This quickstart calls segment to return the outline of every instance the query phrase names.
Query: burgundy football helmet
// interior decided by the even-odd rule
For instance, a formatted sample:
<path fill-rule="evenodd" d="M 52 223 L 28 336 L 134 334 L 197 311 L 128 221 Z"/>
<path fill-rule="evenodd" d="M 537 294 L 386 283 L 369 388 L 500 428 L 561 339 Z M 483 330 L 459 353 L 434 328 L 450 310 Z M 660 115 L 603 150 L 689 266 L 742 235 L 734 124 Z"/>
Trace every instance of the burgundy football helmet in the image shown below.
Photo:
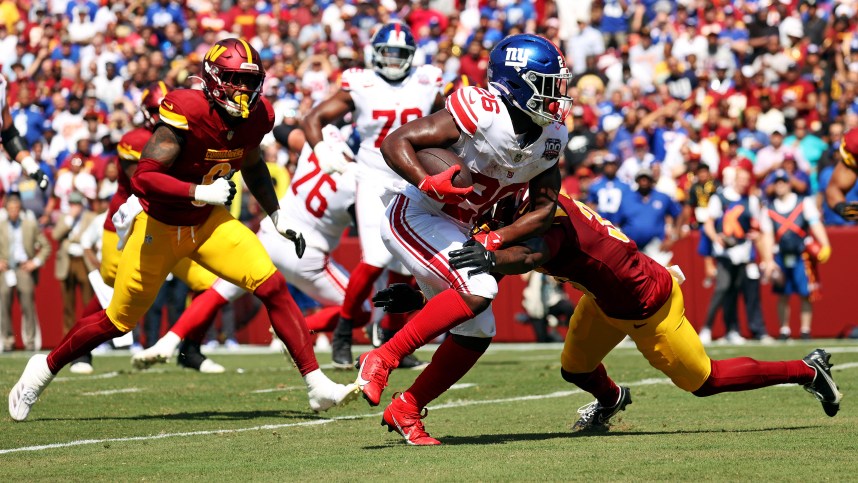
<path fill-rule="evenodd" d="M 150 130 L 154 129 L 159 120 L 159 108 L 162 101 L 168 93 L 169 89 L 163 81 L 159 81 L 154 83 L 144 90 L 141 99 L 140 106 L 140 110 L 143 116 L 145 127 Z"/>
<path fill-rule="evenodd" d="M 257 51 L 244 39 L 236 38 L 227 38 L 219 41 L 213 45 L 204 57 L 202 70 L 203 88 L 212 101 L 221 107 L 231 116 L 242 118 L 247 118 L 255 107 L 260 97 L 265 74 Z"/>

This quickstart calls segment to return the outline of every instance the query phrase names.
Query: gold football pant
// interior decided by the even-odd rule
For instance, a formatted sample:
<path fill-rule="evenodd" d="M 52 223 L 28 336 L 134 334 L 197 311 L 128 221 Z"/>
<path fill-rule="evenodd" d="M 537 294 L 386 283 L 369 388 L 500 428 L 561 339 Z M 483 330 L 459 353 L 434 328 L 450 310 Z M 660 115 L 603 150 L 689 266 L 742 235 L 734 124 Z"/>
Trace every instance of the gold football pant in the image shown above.
<path fill-rule="evenodd" d="M 114 285 L 115 292 L 107 311 L 107 315 L 116 327 L 123 331 L 131 330 L 151 305 L 168 273 L 173 272 L 188 283 L 192 290 L 202 290 L 209 287 L 217 276 L 252 292 L 277 270 L 256 235 L 234 218 L 222 207 L 216 207 L 204 223 L 192 227 L 167 225 L 149 217 L 144 211 L 136 217 L 132 233 L 121 255 Z M 190 266 L 184 268 L 178 265 L 186 257 L 211 273 L 210 281 Z M 189 280 L 195 278 L 204 280 Z"/>
<path fill-rule="evenodd" d="M 571 319 L 561 359 L 562 368 L 569 373 L 589 373 L 596 369 L 607 354 L 629 334 L 638 349 L 654 367 L 668 376 L 681 389 L 692 392 L 700 388 L 709 376 L 711 369 L 710 361 L 696 332 L 685 316 L 684 298 L 675 279 L 669 299 L 655 314 L 644 320 L 624 320 L 608 317 L 596 304 L 593 298 L 586 294 L 582 296 Z"/>

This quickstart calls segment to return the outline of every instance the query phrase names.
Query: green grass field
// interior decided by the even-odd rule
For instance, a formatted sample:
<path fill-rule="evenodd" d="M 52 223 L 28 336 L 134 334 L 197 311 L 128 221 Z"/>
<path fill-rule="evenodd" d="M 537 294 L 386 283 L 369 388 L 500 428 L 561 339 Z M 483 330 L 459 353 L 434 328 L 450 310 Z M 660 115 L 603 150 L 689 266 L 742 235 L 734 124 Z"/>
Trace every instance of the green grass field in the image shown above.
<path fill-rule="evenodd" d="M 24 423 L 14 423 L 4 412 L 0 422 L 0 481 L 251 480 L 310 481 L 396 480 L 401 481 L 452 480 L 852 480 L 858 455 L 858 415 L 850 401 L 858 389 L 858 345 L 832 341 L 771 346 L 713 347 L 709 352 L 714 359 L 745 355 L 764 360 L 800 358 L 818 345 L 833 350 L 834 376 L 846 396 L 839 416 L 829 419 L 813 397 L 797 386 L 782 386 L 699 399 L 674 387 L 632 348 L 617 348 L 606 361 L 610 374 L 620 383 L 631 386 L 634 400 L 607 435 L 575 435 L 568 431 L 578 408 L 592 399 L 559 378 L 559 346 L 495 346 L 460 384 L 430 406 L 426 428 L 444 444 L 439 447 L 410 447 L 379 425 L 382 407 L 370 408 L 362 399 L 318 416 L 309 410 L 303 384 L 296 370 L 278 354 L 217 354 L 214 358 L 229 369 L 225 375 L 204 375 L 166 365 L 149 372 L 132 372 L 127 354 L 96 358 L 96 375 L 76 376 L 64 371 L 47 390 Z M 4 398 L 26 363 L 25 354 L 0 356 L 0 384 Z M 395 371 L 384 398 L 407 386 L 417 374 L 412 371 Z M 325 371 L 339 382 L 353 379 L 354 372 Z M 329 354 L 319 354 L 324 364 Z"/>

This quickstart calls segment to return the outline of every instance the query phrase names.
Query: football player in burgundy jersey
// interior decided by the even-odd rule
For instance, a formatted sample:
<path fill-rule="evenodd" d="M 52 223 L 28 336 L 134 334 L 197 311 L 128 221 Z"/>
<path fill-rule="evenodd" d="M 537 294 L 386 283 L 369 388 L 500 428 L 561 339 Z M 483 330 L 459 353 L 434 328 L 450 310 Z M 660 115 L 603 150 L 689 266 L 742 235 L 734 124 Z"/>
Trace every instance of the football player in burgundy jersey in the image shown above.
<path fill-rule="evenodd" d="M 846 201 L 846 195 L 852 188 L 858 179 L 858 140 L 858 128 L 853 128 L 844 134 L 840 147 L 840 153 L 842 157 L 842 162 L 837 163 L 825 192 L 826 202 L 835 212 L 847 221 L 858 221 L 858 203 Z"/>
<path fill-rule="evenodd" d="M 111 199 L 103 228 L 101 258 L 99 273 L 103 283 L 93 282 L 96 294 L 83 310 L 82 317 L 87 317 L 103 309 L 111 298 L 121 255 L 121 251 L 118 247 L 120 239 L 112 217 L 131 196 L 131 180 L 136 170 L 144 147 L 151 137 L 160 119 L 159 111 L 161 102 L 169 93 L 169 89 L 164 82 L 160 81 L 153 84 L 143 91 L 140 103 L 140 111 L 143 117 L 143 124 L 124 134 L 117 147 L 118 155 L 117 163 L 119 168 L 118 189 Z M 193 292 L 199 293 L 205 291 L 217 280 L 216 276 L 189 258 L 184 258 L 173 268 L 172 273 L 190 287 Z M 201 353 L 198 342 L 189 341 L 180 348 L 178 361 L 179 365 L 203 372 L 212 373 L 224 373 L 224 368 Z M 90 353 L 73 362 L 71 372 L 92 373 L 92 358 Z M 207 297 L 196 297 L 188 309 L 192 311 L 207 303 Z"/>
<path fill-rule="evenodd" d="M 380 226 L 385 208 L 395 193 L 401 191 L 405 184 L 401 177 L 387 166 L 381 154 L 380 147 L 385 138 L 405 123 L 443 108 L 444 100 L 441 94 L 441 70 L 431 64 L 411 68 L 416 44 L 409 27 L 396 21 L 382 26 L 372 37 L 372 69 L 349 69 L 343 73 L 340 90 L 309 112 L 302 122 L 307 141 L 313 149 L 313 154 L 325 172 L 341 171 L 346 165 L 342 153 L 322 138 L 322 126 L 338 122 L 350 112 L 361 142 L 356 158 L 357 165 L 356 218 L 362 253 L 361 261 L 350 276 L 339 320 L 332 339 L 332 357 L 334 366 L 341 369 L 352 369 L 354 362 L 351 348 L 352 330 L 365 324 L 367 320 L 361 310 L 375 282 L 387 267 L 391 282 L 403 282 L 410 279 L 409 274 L 384 246 L 380 238 Z M 382 328 L 395 333 L 405 322 L 405 317 L 396 315 L 382 321 Z M 405 355 L 398 366 L 414 368 L 425 366 L 411 355 Z"/>
<path fill-rule="evenodd" d="M 140 163 L 132 179 L 132 189 L 139 197 L 144 211 L 137 215 L 120 260 L 113 297 L 107 309 L 80 320 L 48 356 L 34 355 L 8 397 L 10 414 L 17 421 L 25 420 L 34 402 L 62 367 L 103 342 L 130 331 L 152 303 L 164 279 L 182 258 L 189 257 L 215 274 L 255 294 L 267 308 L 276 334 L 285 344 L 307 384 L 311 409 L 323 411 L 354 396 L 354 387 L 334 383 L 321 372 L 312 348 L 312 340 L 300 311 L 289 294 L 284 277 L 276 269 L 255 234 L 225 210 L 237 191 L 230 178 L 232 170 L 240 170 L 247 186 L 271 218 L 276 231 L 294 242 L 297 255 L 304 254 L 304 237 L 287 227 L 288 222 L 280 212 L 269 170 L 260 158 L 259 143 L 273 125 L 273 108 L 260 94 L 265 74 L 256 51 L 244 39 L 228 38 L 214 44 L 203 59 L 203 88 L 172 90 L 160 103 L 160 123 L 142 151 Z"/>
<path fill-rule="evenodd" d="M 618 387 L 608 376 L 602 360 L 628 334 L 651 365 L 669 376 L 676 386 L 700 397 L 732 391 L 741 391 L 788 383 L 800 384 L 820 401 L 827 415 L 833 416 L 838 412 L 841 395 L 831 376 L 830 354 L 818 348 L 801 360 L 770 362 L 743 357 L 721 360 L 710 360 L 694 328 L 686 318 L 682 293 L 679 287 L 684 278 L 677 267 L 665 268 L 640 252 L 634 242 L 586 205 L 561 195 L 552 227 L 544 236 L 529 240 L 523 244 L 489 252 L 480 243 L 472 243 L 450 254 L 450 265 L 456 268 L 471 268 L 472 275 L 488 271 L 504 274 L 519 274 L 537 270 L 569 283 L 584 292 L 571 319 L 561 359 L 562 378 L 595 396 L 597 401 L 579 409 L 580 417 L 573 429 L 607 429 L 609 419 L 632 401 L 628 387 Z"/>
<path fill-rule="evenodd" d="M 383 422 L 412 445 L 436 445 L 441 443 L 426 433 L 420 411 L 468 372 L 486 350 L 497 330 L 490 305 L 498 290 L 497 280 L 485 272 L 469 278 L 466 272 L 449 268 L 448 255 L 468 241 L 471 226 L 500 200 L 515 194 L 523 187 L 528 187 L 534 198 L 530 211 L 509 225 L 480 236 L 480 241 L 491 250 L 535 236 L 550 228 L 561 183 L 557 161 L 569 137 L 564 122 L 572 103 L 567 90 L 571 75 L 559 50 L 549 40 L 532 34 L 511 35 L 496 44 L 489 57 L 489 88 L 463 87 L 448 96 L 444 110 L 409 123 L 388 136 L 381 146 L 386 162 L 410 184 L 390 204 L 380 230 L 385 246 L 412 272 L 430 302 L 384 345 L 361 356 L 357 382 L 369 404 L 376 405 L 398 360 L 449 330 L 453 336 L 447 337 L 412 386 L 394 399 L 384 412 Z M 464 168 L 457 164 L 442 172 L 429 175 L 415 152 L 428 147 L 447 148 L 462 160 L 472 179 L 472 186 L 458 188 L 451 183 L 454 175 Z"/>

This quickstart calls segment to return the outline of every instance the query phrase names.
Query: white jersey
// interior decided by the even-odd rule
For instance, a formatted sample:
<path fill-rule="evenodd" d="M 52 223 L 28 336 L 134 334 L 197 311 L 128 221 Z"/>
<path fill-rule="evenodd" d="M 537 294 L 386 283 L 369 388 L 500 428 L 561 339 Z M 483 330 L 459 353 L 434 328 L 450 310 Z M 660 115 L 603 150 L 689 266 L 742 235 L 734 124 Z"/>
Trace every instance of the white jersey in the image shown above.
<path fill-rule="evenodd" d="M 442 71 L 433 65 L 424 65 L 415 68 L 402 82 L 391 84 L 371 69 L 352 68 L 345 71 L 342 76 L 342 89 L 350 93 L 355 107 L 354 118 L 357 131 L 361 139 L 361 145 L 356 157 L 359 167 L 359 180 L 368 179 L 387 183 L 392 190 L 400 190 L 406 183 L 386 165 L 380 151 L 380 146 L 387 135 L 404 124 L 430 114 L 437 95 L 440 91 L 442 79 Z"/>
<path fill-rule="evenodd" d="M 353 222 L 348 210 L 355 201 L 355 168 L 352 163 L 344 173 L 325 174 L 320 168 L 318 162 L 309 145 L 305 145 L 287 194 L 280 201 L 281 212 L 289 222 L 290 227 L 302 233 L 308 246 L 327 252 L 333 251 L 339 243 L 342 233 Z M 270 218 L 266 217 L 260 227 L 260 232 L 276 232 Z"/>
<path fill-rule="evenodd" d="M 499 200 L 524 188 L 530 180 L 555 165 L 568 140 L 567 128 L 561 123 L 552 123 L 545 127 L 538 138 L 522 148 L 506 107 L 493 88 L 464 87 L 448 96 L 445 107 L 452 115 L 463 135 L 450 149 L 464 159 L 471 173 L 474 189 L 460 205 L 441 204 L 430 199 L 416 187 L 409 185 L 405 192 L 406 196 L 435 211 L 439 210 L 464 228 L 469 229 L 476 220 Z"/>

